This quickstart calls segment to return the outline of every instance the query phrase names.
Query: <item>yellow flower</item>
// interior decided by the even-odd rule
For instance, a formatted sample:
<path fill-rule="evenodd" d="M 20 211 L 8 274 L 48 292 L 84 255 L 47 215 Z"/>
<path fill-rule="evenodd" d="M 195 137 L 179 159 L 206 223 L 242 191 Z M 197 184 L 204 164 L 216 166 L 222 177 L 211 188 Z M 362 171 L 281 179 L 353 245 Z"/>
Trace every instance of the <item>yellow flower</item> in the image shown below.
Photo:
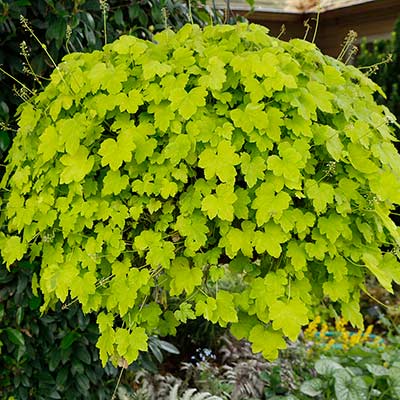
<path fill-rule="evenodd" d="M 328 330 L 328 325 L 325 323 L 323 323 L 321 327 L 320 334 L 321 339 L 324 338 L 325 338 L 326 333 Z"/>
<path fill-rule="evenodd" d="M 323 347 L 327 350 L 331 349 L 331 347 L 335 344 L 335 340 L 336 339 L 332 338 L 326 343 L 327 344 Z"/>
<path fill-rule="evenodd" d="M 342 343 L 346 343 L 349 339 L 350 335 L 348 331 L 342 331 L 340 337 L 340 338 L 342 342 Z"/>
<path fill-rule="evenodd" d="M 342 318 L 337 318 L 335 322 L 335 327 L 336 331 L 340 332 L 344 332 L 345 330 L 345 326 L 347 323 L 347 321 L 346 320 Z"/>
<path fill-rule="evenodd" d="M 364 335 L 368 338 L 368 336 L 372 333 L 373 327 L 373 325 L 369 325 L 365 331 Z"/>
<path fill-rule="evenodd" d="M 318 325 L 320 324 L 321 320 L 320 316 L 317 316 L 314 321 L 310 322 L 308 326 L 304 332 L 306 338 L 310 340 L 315 339 L 315 335 L 318 330 Z"/>
<path fill-rule="evenodd" d="M 350 342 L 351 346 L 354 346 L 360 343 L 362 338 L 363 333 L 360 329 L 357 333 L 350 336 Z"/>

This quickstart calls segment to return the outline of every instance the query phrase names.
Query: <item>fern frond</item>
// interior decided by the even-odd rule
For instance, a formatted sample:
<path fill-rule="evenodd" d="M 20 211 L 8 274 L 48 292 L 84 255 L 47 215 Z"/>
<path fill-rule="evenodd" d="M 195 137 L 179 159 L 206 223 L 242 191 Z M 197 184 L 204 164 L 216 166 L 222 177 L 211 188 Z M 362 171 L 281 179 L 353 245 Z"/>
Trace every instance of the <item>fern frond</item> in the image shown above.
<path fill-rule="evenodd" d="M 124 385 L 120 385 L 117 392 L 117 399 L 120 400 L 151 400 L 151 396 L 147 389 L 143 387 L 140 388 L 133 393 L 132 391 L 127 389 Z"/>
<path fill-rule="evenodd" d="M 179 394 L 179 390 L 181 385 L 182 384 L 179 383 L 175 384 L 170 393 L 168 400 L 223 400 L 221 397 L 213 395 L 208 392 L 198 392 L 197 389 L 191 388 L 187 389 L 182 395 L 180 398 Z"/>

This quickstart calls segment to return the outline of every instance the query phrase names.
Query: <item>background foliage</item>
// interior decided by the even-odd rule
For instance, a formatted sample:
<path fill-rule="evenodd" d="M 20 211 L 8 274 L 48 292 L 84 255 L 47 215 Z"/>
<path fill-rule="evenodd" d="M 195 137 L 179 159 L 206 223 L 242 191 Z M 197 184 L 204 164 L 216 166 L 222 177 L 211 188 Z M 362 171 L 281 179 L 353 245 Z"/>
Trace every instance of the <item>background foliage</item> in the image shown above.
<path fill-rule="evenodd" d="M 132 373 L 128 371 L 125 375 L 119 391 L 123 400 L 151 400 L 166 399 L 170 400 L 181 399 L 190 400 L 203 399 L 208 400 L 207 393 L 217 397 L 212 400 L 343 400 L 363 400 L 367 399 L 394 400 L 400 399 L 400 365 L 399 361 L 400 349 L 398 342 L 372 343 L 352 342 L 346 349 L 336 343 L 328 349 L 319 343 L 319 333 L 324 334 L 322 330 L 306 340 L 301 339 L 282 352 L 280 358 L 273 362 L 268 362 L 260 356 L 252 353 L 248 342 L 242 341 L 238 342 L 228 335 L 224 335 L 216 353 L 195 362 L 182 362 L 176 370 L 153 374 L 143 371 Z M 330 326 L 326 334 L 335 333 L 335 327 Z M 358 333 L 346 331 L 341 332 L 352 336 Z"/>
<path fill-rule="evenodd" d="M 3 267 L 0 272 L 0 398 L 4 399 L 11 395 L 18 399 L 63 399 L 66 393 L 74 399 L 108 399 L 115 382 L 116 370 L 108 366 L 105 370 L 98 361 L 98 352 L 95 347 L 98 336 L 98 328 L 91 317 L 84 315 L 76 303 L 67 310 L 58 308 L 40 317 L 39 308 L 43 298 L 34 295 L 30 289 L 35 263 L 21 262 L 10 273 Z"/>
<path fill-rule="evenodd" d="M 386 101 L 382 96 L 377 97 L 379 101 L 387 105 L 399 121 L 400 119 L 400 40 L 400 18 L 396 23 L 391 39 L 387 40 L 377 40 L 372 43 L 368 43 L 364 40 L 361 44 L 360 53 L 356 59 L 357 66 L 363 68 L 367 68 L 366 72 L 383 90 L 387 97 Z"/>

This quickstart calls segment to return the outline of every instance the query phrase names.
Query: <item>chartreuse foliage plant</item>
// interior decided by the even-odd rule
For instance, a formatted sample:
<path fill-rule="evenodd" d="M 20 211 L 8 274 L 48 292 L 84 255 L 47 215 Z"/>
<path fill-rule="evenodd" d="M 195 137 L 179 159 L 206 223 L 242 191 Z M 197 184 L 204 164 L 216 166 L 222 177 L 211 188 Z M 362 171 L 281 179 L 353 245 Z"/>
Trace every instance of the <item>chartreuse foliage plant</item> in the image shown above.
<path fill-rule="evenodd" d="M 360 290 L 367 274 L 373 274 L 389 292 L 393 281 L 400 282 L 400 270 L 395 251 L 400 244 L 400 233 L 390 217 L 391 208 L 400 203 L 400 158 L 392 143 L 391 113 L 373 100 L 373 93 L 380 89 L 357 69 L 322 55 L 313 44 L 296 39 L 286 43 L 269 36 L 267 30 L 259 25 L 207 26 L 186 25 L 176 33 L 166 30 L 156 35 L 151 43 L 126 35 L 92 54 L 73 53 L 65 57 L 43 91 L 20 108 L 19 129 L 11 149 L 3 182 L 1 253 L 8 267 L 25 256 L 41 261 L 41 272 L 34 282 L 44 295 L 43 311 L 59 302 L 80 302 L 84 312 L 96 312 L 100 335 L 98 345 L 102 361 L 132 362 L 146 349 L 149 335 L 173 335 L 179 325 L 200 316 L 252 341 L 253 350 L 273 359 L 312 317 L 313 306 L 328 296 L 346 320 L 360 327 L 363 323 L 358 304 Z M 242 284 L 228 284 L 233 278 Z"/>

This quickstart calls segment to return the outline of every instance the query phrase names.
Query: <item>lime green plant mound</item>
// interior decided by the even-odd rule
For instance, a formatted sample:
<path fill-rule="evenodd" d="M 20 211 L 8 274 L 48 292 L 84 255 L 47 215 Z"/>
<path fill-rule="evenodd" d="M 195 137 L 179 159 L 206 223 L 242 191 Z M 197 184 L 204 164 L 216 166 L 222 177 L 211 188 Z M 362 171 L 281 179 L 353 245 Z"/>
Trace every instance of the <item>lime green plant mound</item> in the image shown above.
<path fill-rule="evenodd" d="M 358 308 L 359 292 L 367 274 L 373 274 L 388 291 L 393 281 L 400 282 L 400 269 L 396 255 L 400 240 L 399 230 L 390 218 L 390 212 L 400 201 L 400 158 L 392 143 L 391 113 L 373 101 L 373 92 L 380 89 L 355 68 L 322 55 L 313 44 L 297 39 L 286 43 L 268 36 L 266 28 L 255 25 L 200 27 L 188 24 L 177 33 L 167 30 L 155 36 L 153 44 L 127 35 L 93 53 L 67 55 L 54 73 L 47 88 L 20 109 L 19 129 L 8 158 L 7 172 L 3 180 L 1 254 L 8 267 L 25 256 L 41 260 L 41 270 L 36 283 L 44 295 L 43 311 L 59 301 L 64 302 L 79 301 L 85 312 L 96 312 L 101 335 L 98 344 L 103 362 L 110 358 L 116 363 L 122 356 L 129 364 L 147 347 L 147 336 L 174 334 L 178 325 L 198 316 L 230 328 L 235 335 L 251 340 L 255 352 L 261 351 L 266 358 L 274 358 L 289 338 L 295 340 L 300 330 L 313 316 L 313 306 L 327 296 L 346 319 L 361 327 L 363 321 Z"/>

